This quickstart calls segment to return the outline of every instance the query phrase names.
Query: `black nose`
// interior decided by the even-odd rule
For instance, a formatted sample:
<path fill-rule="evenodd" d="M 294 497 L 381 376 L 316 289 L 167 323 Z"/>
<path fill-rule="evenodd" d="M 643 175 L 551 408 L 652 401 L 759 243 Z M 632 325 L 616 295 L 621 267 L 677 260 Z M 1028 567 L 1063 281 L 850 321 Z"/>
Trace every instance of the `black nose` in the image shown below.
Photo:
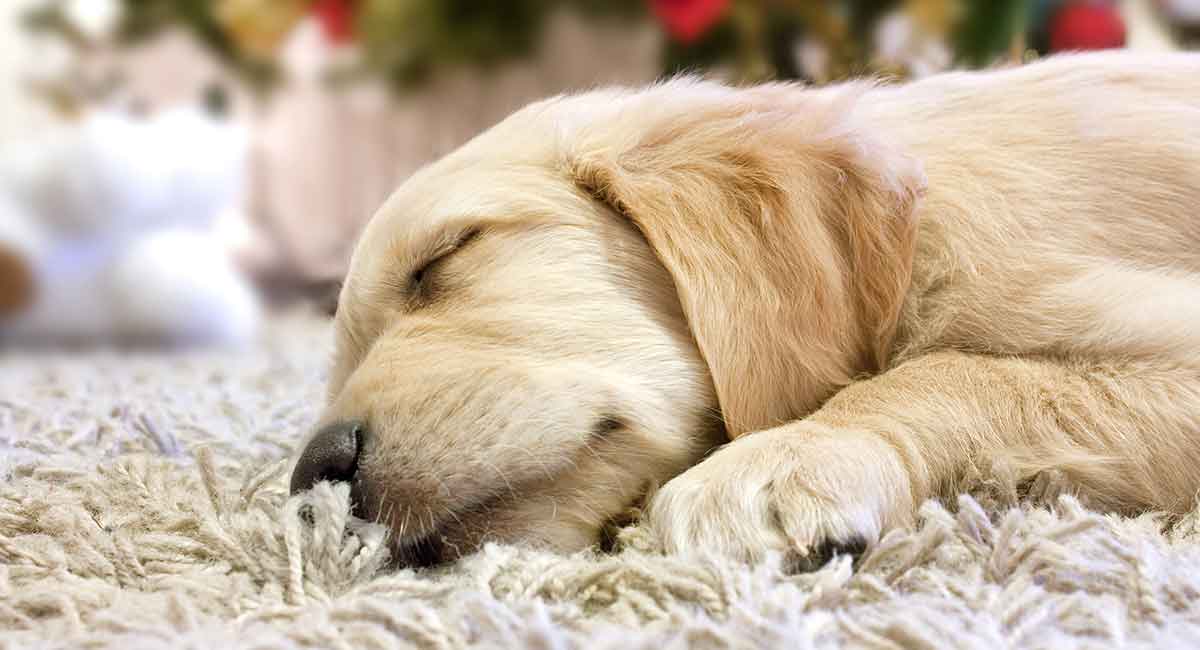
<path fill-rule="evenodd" d="M 341 482 L 352 482 L 358 469 L 358 459 L 362 446 L 365 429 L 360 422 L 334 423 L 320 430 L 304 450 L 293 471 L 290 487 L 291 495 L 310 489 L 315 484 L 322 481 Z"/>

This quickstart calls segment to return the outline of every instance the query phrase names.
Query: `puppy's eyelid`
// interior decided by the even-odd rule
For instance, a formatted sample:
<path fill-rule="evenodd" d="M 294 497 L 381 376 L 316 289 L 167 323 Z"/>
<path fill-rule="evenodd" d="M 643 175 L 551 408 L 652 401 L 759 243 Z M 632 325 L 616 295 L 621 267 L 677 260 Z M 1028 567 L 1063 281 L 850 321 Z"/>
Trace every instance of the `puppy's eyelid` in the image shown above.
<path fill-rule="evenodd" d="M 482 231 L 478 228 L 472 228 L 463 232 L 453 244 L 433 256 L 414 271 L 410 277 L 410 284 L 415 290 L 420 290 L 429 272 L 433 267 L 478 238 Z"/>

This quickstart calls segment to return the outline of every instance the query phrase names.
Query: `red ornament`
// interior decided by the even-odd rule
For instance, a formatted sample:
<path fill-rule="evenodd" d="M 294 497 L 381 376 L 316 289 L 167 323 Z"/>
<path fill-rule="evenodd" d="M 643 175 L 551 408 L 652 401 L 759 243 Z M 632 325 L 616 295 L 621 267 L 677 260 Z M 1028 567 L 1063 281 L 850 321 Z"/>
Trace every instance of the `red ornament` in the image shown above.
<path fill-rule="evenodd" d="M 1079 50 L 1097 50 L 1124 47 L 1126 36 L 1126 30 L 1124 22 L 1114 4 L 1108 2 L 1076 1 L 1065 5 L 1054 14 L 1049 25 L 1049 47 L 1052 52 Z"/>
<path fill-rule="evenodd" d="M 650 0 L 652 11 L 670 35 L 677 41 L 685 44 L 693 42 L 700 38 L 724 16 L 729 4 L 729 0 Z"/>
<path fill-rule="evenodd" d="M 327 39 L 334 44 L 346 44 L 352 40 L 354 31 L 354 0 L 315 0 L 312 9 Z"/>

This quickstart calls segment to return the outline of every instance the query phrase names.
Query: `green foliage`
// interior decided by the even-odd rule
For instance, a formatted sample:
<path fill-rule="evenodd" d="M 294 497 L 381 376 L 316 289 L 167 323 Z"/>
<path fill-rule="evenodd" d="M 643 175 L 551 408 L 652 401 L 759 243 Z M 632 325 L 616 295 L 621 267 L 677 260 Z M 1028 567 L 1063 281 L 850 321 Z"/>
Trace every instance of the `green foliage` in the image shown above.
<path fill-rule="evenodd" d="M 1026 30 L 1034 7 L 1032 0 L 986 0 L 968 2 L 966 16 L 954 36 L 953 41 L 957 61 L 970 66 L 986 66 L 1008 49 L 1016 35 Z"/>
<path fill-rule="evenodd" d="M 761 14 L 760 25 L 738 26 L 737 8 L 696 43 L 685 45 L 668 41 L 664 51 L 664 70 L 670 74 L 702 70 L 712 66 L 744 60 L 750 51 L 756 51 L 764 60 L 766 78 L 795 79 L 803 77 L 796 63 L 795 44 L 809 33 L 826 43 L 830 35 L 822 32 L 813 17 L 824 10 L 845 20 L 846 38 L 831 48 L 836 78 L 874 72 L 871 66 L 873 30 L 883 16 L 901 6 L 900 0 L 846 0 L 826 3 L 819 9 L 813 9 L 814 3 L 804 7 L 805 0 L 767 4 L 754 0 L 747 0 L 739 4 Z M 983 66 L 1005 54 L 1017 32 L 1028 24 L 1031 0 L 965 0 L 963 17 L 950 36 L 957 61 L 969 66 Z"/>
<path fill-rule="evenodd" d="M 217 20 L 214 11 L 215 3 L 211 0 L 121 0 L 123 7 L 122 20 L 117 29 L 117 37 L 124 42 L 133 43 L 152 37 L 164 29 L 173 26 L 180 26 L 189 32 L 221 61 L 253 87 L 262 90 L 268 90 L 279 78 L 279 71 L 274 62 L 268 59 L 257 57 L 239 47 Z"/>
<path fill-rule="evenodd" d="M 363 54 L 359 73 L 380 75 L 397 89 L 407 89 L 428 79 L 435 70 L 465 66 L 486 68 L 531 54 L 537 45 L 551 11 L 568 7 L 592 17 L 628 17 L 636 15 L 643 3 L 633 0 L 509 0 L 503 2 L 487 2 L 476 0 L 363 0 L 355 23 Z"/>

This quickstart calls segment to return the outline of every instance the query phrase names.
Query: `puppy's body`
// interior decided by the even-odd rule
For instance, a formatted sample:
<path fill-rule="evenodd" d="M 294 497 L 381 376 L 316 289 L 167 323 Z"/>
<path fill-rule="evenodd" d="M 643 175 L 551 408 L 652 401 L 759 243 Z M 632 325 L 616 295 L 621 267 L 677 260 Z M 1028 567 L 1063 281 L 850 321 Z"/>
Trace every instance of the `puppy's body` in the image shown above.
<path fill-rule="evenodd" d="M 648 518 L 671 550 L 710 547 L 751 558 L 771 549 L 806 553 L 823 543 L 875 539 L 885 527 L 907 523 L 921 500 L 959 488 L 969 469 L 1006 455 L 1022 477 L 1047 468 L 1063 469 L 1099 504 L 1122 510 L 1186 507 L 1200 482 L 1200 283 L 1200 56 L 1104 54 L 1061 58 L 1013 70 L 951 74 L 892 88 L 859 83 L 814 90 L 779 84 L 741 90 L 681 80 L 637 92 L 612 90 L 554 99 L 528 107 L 406 183 L 372 221 L 355 256 L 339 308 L 340 348 L 328 419 L 369 422 L 358 474 L 368 512 L 392 522 L 402 549 L 444 541 L 451 557 L 489 537 L 576 548 L 646 488 L 697 462 L 712 440 L 712 412 L 734 441 L 666 484 L 649 503 Z M 449 251 L 429 298 L 423 263 Z"/>
<path fill-rule="evenodd" d="M 1200 354 L 1200 329 L 1183 325 L 1200 315 L 1200 301 L 1182 294 L 1200 271 L 1200 67 L 1197 57 L 1137 57 L 1124 54 L 1050 60 L 1044 64 L 985 74 L 950 74 L 906 86 L 878 89 L 864 96 L 860 111 L 900 149 L 920 161 L 929 180 L 918 214 L 919 229 L 912 284 L 906 299 L 896 358 L 901 360 L 944 347 L 991 353 Z"/>
<path fill-rule="evenodd" d="M 938 351 L 953 350 L 976 356 L 941 355 L 940 384 L 914 387 L 950 395 L 973 383 L 979 392 L 964 396 L 968 404 L 994 396 L 982 409 L 949 409 L 944 415 L 953 423 L 941 444 L 975 443 L 985 465 L 994 452 L 1013 453 L 1027 474 L 1050 467 L 1067 470 L 1102 505 L 1128 511 L 1149 507 L 1173 510 L 1190 507 L 1200 483 L 1200 388 L 1196 371 L 1200 355 L 1200 185 L 1200 61 L 1195 57 L 1109 55 L 1056 59 L 1043 64 L 994 73 L 945 75 L 921 84 L 880 90 L 864 107 L 900 148 L 921 161 L 929 182 L 920 207 L 911 287 L 905 298 L 890 366 L 895 367 Z M 932 473 L 946 478 L 961 473 L 962 467 L 945 467 Z M 926 421 L 922 429 L 945 430 Z"/>

